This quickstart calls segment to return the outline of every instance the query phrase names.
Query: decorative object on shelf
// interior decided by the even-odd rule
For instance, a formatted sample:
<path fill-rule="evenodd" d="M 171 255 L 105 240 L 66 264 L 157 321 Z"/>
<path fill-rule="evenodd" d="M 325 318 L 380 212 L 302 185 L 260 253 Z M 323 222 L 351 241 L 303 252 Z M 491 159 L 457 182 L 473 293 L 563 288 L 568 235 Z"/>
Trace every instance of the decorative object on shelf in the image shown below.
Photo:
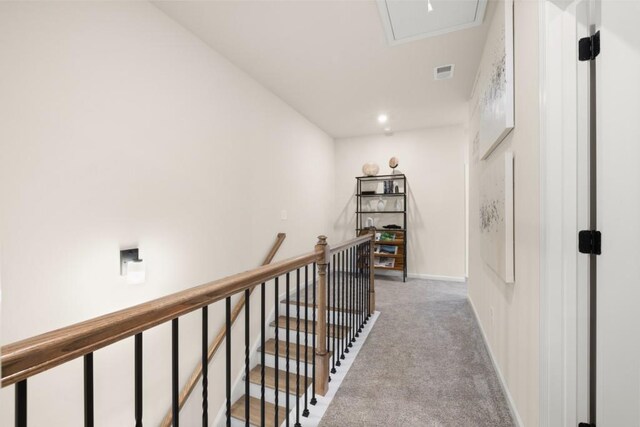
<path fill-rule="evenodd" d="M 480 158 L 484 161 L 509 133 L 514 127 L 514 81 L 513 26 L 513 0 L 505 0 L 497 9 L 488 33 L 483 56 L 478 72 L 477 84 L 479 96 L 477 100 L 480 118 L 479 142 Z"/>
<path fill-rule="evenodd" d="M 384 194 L 393 194 L 394 192 L 394 181 L 392 180 L 386 180 L 383 182 L 383 186 Z M 396 188 L 398 188 L 397 185 Z M 398 191 L 395 192 L 398 193 Z"/>
<path fill-rule="evenodd" d="M 403 199 L 401 198 L 397 198 L 396 201 L 395 206 L 395 210 L 398 211 L 402 211 L 403 209 Z"/>
<path fill-rule="evenodd" d="M 391 157 L 389 161 L 389 167 L 392 168 L 392 174 L 395 174 L 396 172 L 395 170 L 399 164 L 399 160 L 398 158 L 394 156 L 395 157 Z"/>
<path fill-rule="evenodd" d="M 363 174 L 367 176 L 375 176 L 377 175 L 379 171 L 379 167 L 376 163 L 368 162 L 363 165 L 362 170 Z"/>
<path fill-rule="evenodd" d="M 394 224 L 391 224 L 383 226 L 383 228 L 388 229 L 402 229 L 402 227 L 398 225 Z"/>
<path fill-rule="evenodd" d="M 397 194 L 399 193 L 399 189 L 398 185 L 395 185 L 395 193 Z"/>
<path fill-rule="evenodd" d="M 360 193 L 363 195 L 375 195 L 376 193 L 376 191 L 374 190 L 364 190 Z"/>
<path fill-rule="evenodd" d="M 381 232 L 380 235 L 379 241 L 389 241 L 396 240 L 396 233 L 388 232 Z"/>
<path fill-rule="evenodd" d="M 368 228 L 374 227 L 374 219 L 371 217 L 367 217 L 366 222 L 367 229 Z"/>
<path fill-rule="evenodd" d="M 513 153 L 506 152 L 503 159 L 497 158 L 491 161 L 481 177 L 480 208 L 480 226 L 482 257 L 488 266 L 493 270 L 507 283 L 515 282 L 514 271 L 514 208 Z"/>
<path fill-rule="evenodd" d="M 386 202 L 386 201 L 381 198 L 383 197 L 380 197 L 377 203 L 377 211 L 381 212 L 385 210 Z"/>

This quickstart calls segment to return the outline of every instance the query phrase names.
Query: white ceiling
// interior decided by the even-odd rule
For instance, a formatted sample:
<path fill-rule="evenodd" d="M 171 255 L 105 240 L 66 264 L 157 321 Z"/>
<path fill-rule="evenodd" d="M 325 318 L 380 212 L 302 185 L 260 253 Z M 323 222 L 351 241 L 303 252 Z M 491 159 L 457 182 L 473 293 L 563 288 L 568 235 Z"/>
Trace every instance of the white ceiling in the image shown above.
<path fill-rule="evenodd" d="M 395 131 L 462 123 L 466 122 L 468 100 L 486 36 L 487 24 L 495 6 L 490 1 L 484 25 L 443 35 L 393 46 L 388 45 L 376 1 L 282 1 L 272 0 L 240 1 L 153 1 L 155 5 L 250 75 L 330 135 L 336 138 L 383 133 L 383 126 L 377 123 L 378 113 L 389 114 L 389 126 Z M 454 79 L 434 81 L 433 67 L 455 63 Z"/>

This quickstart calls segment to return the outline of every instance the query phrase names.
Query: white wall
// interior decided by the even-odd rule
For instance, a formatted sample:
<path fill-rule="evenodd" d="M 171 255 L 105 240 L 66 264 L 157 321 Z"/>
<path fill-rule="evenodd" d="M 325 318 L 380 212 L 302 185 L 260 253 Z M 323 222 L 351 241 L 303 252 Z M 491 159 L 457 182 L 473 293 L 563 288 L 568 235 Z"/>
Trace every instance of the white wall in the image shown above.
<path fill-rule="evenodd" d="M 481 161 L 471 146 L 469 150 L 470 162 L 470 244 L 469 297 L 476 311 L 485 334 L 491 351 L 515 405 L 515 409 L 525 426 L 539 426 L 539 416 L 539 236 L 540 226 L 539 199 L 540 189 L 539 156 L 538 3 L 523 0 L 515 2 L 514 9 L 515 89 L 515 128 L 486 161 Z M 483 170 L 494 161 L 502 162 L 504 151 L 512 151 L 514 156 L 515 220 L 515 284 L 505 284 L 482 260 L 479 224 L 479 183 Z M 469 143 L 473 140 L 478 128 L 477 117 L 473 116 L 470 124 Z M 495 16 L 500 18 L 503 8 L 501 3 Z M 472 111 L 477 98 L 470 103 Z"/>
<path fill-rule="evenodd" d="M 257 266 L 280 230 L 289 234 L 278 258 L 312 250 L 318 234 L 330 233 L 333 195 L 333 143 L 332 139 L 147 2 L 5 3 L 0 3 L 0 196 L 1 277 L 3 286 L 2 337 L 5 344 Z M 78 360 L 29 380 L 29 425 L 77 426 L 82 424 L 82 364 Z M 133 339 L 96 353 L 96 418 L 102 426 L 130 425 L 133 418 Z M 170 328 L 167 324 L 145 335 L 145 424 L 155 425 L 170 405 Z M 138 245 L 148 265 L 146 284 L 128 287 L 119 275 L 119 248 Z M 181 321 L 181 380 L 182 384 L 198 359 L 200 326 L 197 314 Z M 13 389 L 3 389 L 0 425 L 10 425 L 13 411 Z M 222 401 L 221 378 L 212 378 L 211 411 L 215 413 Z M 210 311 L 212 336 L 223 321 L 223 305 L 215 305 Z M 183 423 L 196 426 L 199 409 L 193 404 L 194 411 L 185 411 Z M 282 209 L 288 211 L 288 221 L 279 220 Z"/>
<path fill-rule="evenodd" d="M 465 278 L 465 188 L 464 167 L 467 136 L 464 126 L 451 126 L 396 133 L 391 136 L 380 135 L 336 140 L 335 157 L 336 176 L 335 191 L 335 237 L 338 241 L 354 237 L 356 224 L 355 177 L 362 175 L 362 165 L 370 160 L 380 165 L 380 175 L 391 173 L 388 162 L 392 156 L 398 157 L 400 162 L 398 170 L 406 174 L 409 189 L 408 202 L 408 274 Z M 400 218 L 392 218 L 393 222 L 401 225 Z M 377 226 L 385 225 L 381 222 Z"/>

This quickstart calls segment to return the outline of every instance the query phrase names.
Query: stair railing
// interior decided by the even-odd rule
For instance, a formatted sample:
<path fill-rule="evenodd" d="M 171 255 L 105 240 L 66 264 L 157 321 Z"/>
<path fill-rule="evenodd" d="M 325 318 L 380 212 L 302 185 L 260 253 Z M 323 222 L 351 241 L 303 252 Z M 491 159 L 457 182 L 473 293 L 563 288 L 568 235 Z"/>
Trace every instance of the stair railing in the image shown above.
<path fill-rule="evenodd" d="M 208 348 L 206 362 L 203 358 L 198 364 L 179 394 L 178 410 L 181 410 L 203 374 L 203 366 L 205 371 L 226 337 L 226 325 L 223 325 L 214 339 Z M 274 244 L 263 261 L 262 266 L 270 264 L 280 248 L 286 237 L 286 233 L 278 233 Z M 234 307 L 231 314 L 231 327 L 233 325 L 240 314 L 245 307 L 245 297 L 243 294 Z M 167 427 L 171 425 L 173 417 L 173 410 L 170 408 L 159 426 L 163 427 Z M 255 287 L 251 287 L 249 291 L 250 296 L 255 288 Z M 208 425 L 208 419 L 202 421 Z"/>
<path fill-rule="evenodd" d="M 333 355 L 333 372 L 366 323 L 375 305 L 373 274 L 374 232 L 340 244 L 331 249 L 324 236 L 320 236 L 314 251 L 208 283 L 106 315 L 7 345 L 1 348 L 2 387 L 15 386 L 15 427 L 27 427 L 27 380 L 33 376 L 80 357 L 84 358 L 84 426 L 94 426 L 93 352 L 134 336 L 134 370 L 135 404 L 133 417 L 137 426 L 143 426 L 142 352 L 143 332 L 170 321 L 172 326 L 172 370 L 171 374 L 172 412 L 172 426 L 179 426 L 180 394 L 179 375 L 179 318 L 200 309 L 202 320 L 202 424 L 208 427 L 208 306 L 225 299 L 226 376 L 225 381 L 226 403 L 226 425 L 230 426 L 232 417 L 239 418 L 248 425 L 279 425 L 295 416 L 295 425 L 300 427 L 300 397 L 304 394 L 303 416 L 308 416 L 308 349 L 305 345 L 305 388 L 302 394 L 300 359 L 301 355 L 301 284 L 305 286 L 304 326 L 305 344 L 309 337 L 309 322 L 312 328 L 311 405 L 317 402 L 316 395 L 325 396 L 330 379 L 329 363 Z M 245 396 L 234 404 L 231 400 L 231 329 L 232 323 L 231 296 L 244 292 L 245 305 L 245 356 L 244 360 Z M 261 341 L 260 396 L 257 412 L 250 396 L 250 292 L 260 284 Z M 267 283 L 273 283 L 275 303 L 275 387 L 273 410 L 267 413 L 265 370 L 266 319 L 265 306 Z M 291 329 L 290 306 L 292 273 L 296 285 L 295 354 L 295 388 L 291 384 Z M 283 411 L 280 406 L 279 334 L 284 327 L 286 334 L 285 349 L 286 385 L 284 389 L 286 405 Z M 279 286 L 281 277 L 286 281 L 286 318 L 279 317 Z M 296 414 L 290 414 L 290 394 L 295 390 Z M 313 321 L 307 318 L 310 303 Z M 309 289 L 313 295 L 309 304 Z"/>

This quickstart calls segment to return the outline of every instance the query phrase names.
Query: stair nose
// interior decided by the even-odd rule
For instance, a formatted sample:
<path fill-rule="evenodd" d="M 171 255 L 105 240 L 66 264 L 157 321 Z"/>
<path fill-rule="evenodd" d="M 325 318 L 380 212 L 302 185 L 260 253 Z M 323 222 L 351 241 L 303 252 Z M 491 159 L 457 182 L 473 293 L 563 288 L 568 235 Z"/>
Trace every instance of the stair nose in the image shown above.
<path fill-rule="evenodd" d="M 275 388 L 275 382 L 276 370 L 271 367 L 265 366 L 265 387 L 274 390 Z M 250 371 L 249 381 L 254 384 L 261 385 L 262 369 L 261 370 L 262 365 L 258 365 Z M 286 380 L 287 376 L 285 370 L 279 370 L 278 381 L 278 390 L 285 393 L 287 392 L 286 385 Z M 291 393 L 295 395 L 295 390 L 296 392 L 298 378 L 295 373 L 289 372 L 289 389 Z M 303 375 L 300 375 L 299 379 L 300 383 L 298 397 L 302 397 L 306 391 L 304 385 L 306 378 L 307 387 L 311 385 L 311 380 Z"/>
<path fill-rule="evenodd" d="M 339 325 L 329 324 L 328 323 L 327 334 L 332 337 L 335 331 L 336 336 L 344 336 L 348 330 L 348 327 Z M 313 322 L 311 321 L 301 319 L 299 333 L 313 333 Z M 294 333 L 298 331 L 297 327 L 298 318 L 290 317 L 289 320 L 289 331 Z M 286 329 L 287 325 L 287 320 L 285 316 L 280 316 L 278 319 L 277 324 L 280 331 Z M 269 326 L 275 327 L 277 322 L 273 321 Z M 317 321 L 316 324 L 316 334 L 317 332 Z M 281 339 L 285 336 L 281 335 Z"/>

